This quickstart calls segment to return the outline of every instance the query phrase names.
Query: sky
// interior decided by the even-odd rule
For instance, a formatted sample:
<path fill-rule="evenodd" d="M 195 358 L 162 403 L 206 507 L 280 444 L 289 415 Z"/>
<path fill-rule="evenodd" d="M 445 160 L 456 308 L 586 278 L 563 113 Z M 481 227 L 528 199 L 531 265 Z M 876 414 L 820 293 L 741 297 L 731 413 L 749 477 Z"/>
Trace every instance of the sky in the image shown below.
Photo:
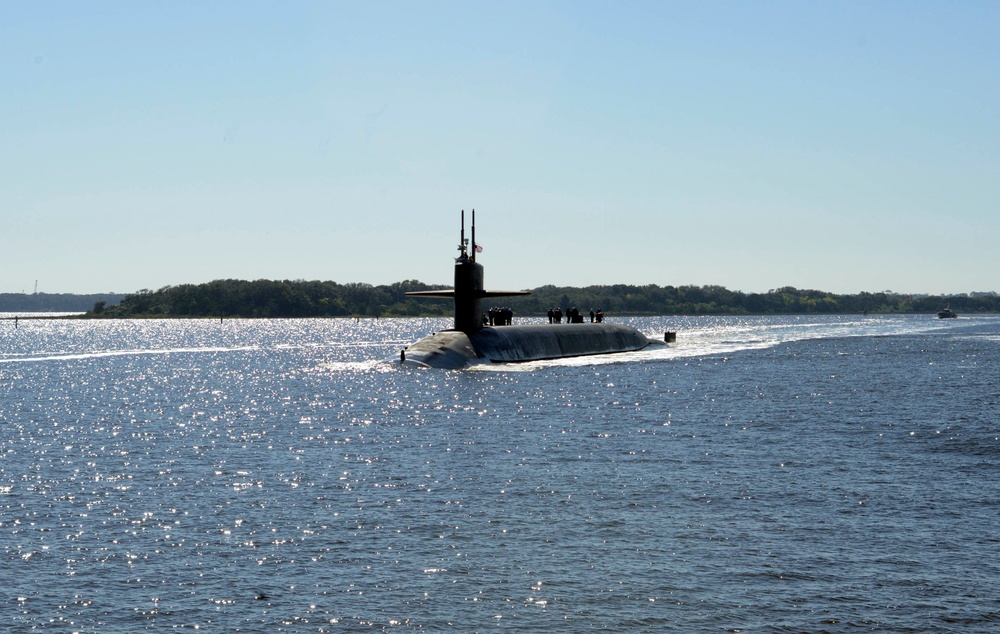
<path fill-rule="evenodd" d="M 450 285 L 462 210 L 475 212 L 487 288 L 502 289 L 609 284 L 716 285 L 748 293 L 789 286 L 835 292 L 961 293 L 1000 290 L 1000 8 L 996 1 L 726 1 L 406 2 L 272 1 L 69 2 L 0 0 L 0 292 L 119 293 L 221 279 L 328 280 L 379 285 L 408 280 Z"/>

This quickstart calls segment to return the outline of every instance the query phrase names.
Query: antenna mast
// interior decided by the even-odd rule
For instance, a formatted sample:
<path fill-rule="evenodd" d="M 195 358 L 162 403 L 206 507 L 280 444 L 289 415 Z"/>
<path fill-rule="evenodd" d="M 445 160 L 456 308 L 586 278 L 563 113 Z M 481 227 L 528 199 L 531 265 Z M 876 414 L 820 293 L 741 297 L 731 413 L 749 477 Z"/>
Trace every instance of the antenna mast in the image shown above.
<path fill-rule="evenodd" d="M 476 252 L 477 254 L 475 235 L 475 211 L 473 208 L 472 213 L 471 236 L 472 251 L 471 256 L 472 261 L 476 261 Z"/>
<path fill-rule="evenodd" d="M 460 252 L 460 257 L 464 259 L 467 255 L 467 242 L 465 238 L 464 210 L 462 210 L 461 215 L 461 235 L 459 248 Z"/>

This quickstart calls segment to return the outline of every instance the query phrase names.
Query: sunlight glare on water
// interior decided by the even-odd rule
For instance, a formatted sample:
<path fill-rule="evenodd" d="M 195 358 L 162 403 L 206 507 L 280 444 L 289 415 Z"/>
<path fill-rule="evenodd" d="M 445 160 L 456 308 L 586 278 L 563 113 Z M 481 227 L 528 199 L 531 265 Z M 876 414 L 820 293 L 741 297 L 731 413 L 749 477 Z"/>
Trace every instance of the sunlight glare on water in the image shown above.
<path fill-rule="evenodd" d="M 977 315 L 945 324 L 923 316 L 673 317 L 627 319 L 652 337 L 676 329 L 678 343 L 635 353 L 445 371 L 399 367 L 398 349 L 449 324 L 443 319 L 25 321 L 0 333 L 0 552 L 7 573 L 0 604 L 11 631 L 350 631 L 364 629 L 583 631 L 838 631 L 989 632 L 997 624 L 998 543 L 995 538 L 1000 407 L 1000 319 Z"/>

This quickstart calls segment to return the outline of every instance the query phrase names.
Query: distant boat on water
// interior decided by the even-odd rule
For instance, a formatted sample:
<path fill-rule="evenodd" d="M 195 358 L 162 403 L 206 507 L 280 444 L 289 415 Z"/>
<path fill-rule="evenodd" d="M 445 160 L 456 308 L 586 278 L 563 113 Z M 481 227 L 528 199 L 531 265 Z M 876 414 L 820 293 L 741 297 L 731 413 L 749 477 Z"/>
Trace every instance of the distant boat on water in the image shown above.
<path fill-rule="evenodd" d="M 937 314 L 938 318 L 944 319 L 949 318 L 958 318 L 958 314 L 951 310 L 948 305 L 940 310 Z"/>

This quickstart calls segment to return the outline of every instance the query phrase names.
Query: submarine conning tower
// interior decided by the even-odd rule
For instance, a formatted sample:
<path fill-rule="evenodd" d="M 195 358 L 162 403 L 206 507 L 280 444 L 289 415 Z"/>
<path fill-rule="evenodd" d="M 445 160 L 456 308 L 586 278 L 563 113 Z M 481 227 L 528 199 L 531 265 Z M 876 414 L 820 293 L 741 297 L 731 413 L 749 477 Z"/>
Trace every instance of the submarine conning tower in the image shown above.
<path fill-rule="evenodd" d="M 454 288 L 450 290 L 434 291 L 417 291 L 405 293 L 410 296 L 445 298 L 452 298 L 454 303 L 454 324 L 453 329 L 468 334 L 475 333 L 483 328 L 482 299 L 486 297 L 497 297 L 523 295 L 528 295 L 531 291 L 486 291 L 484 285 L 484 273 L 482 265 L 476 263 L 476 254 L 482 250 L 475 241 L 475 210 L 472 209 L 471 242 L 465 238 L 464 209 L 461 214 L 460 255 L 455 261 Z"/>
<path fill-rule="evenodd" d="M 476 256 L 477 246 L 475 240 L 475 211 L 472 212 L 472 247 L 470 255 L 465 234 L 464 209 L 462 215 L 461 241 L 459 247 L 460 255 L 455 262 L 454 285 L 454 329 L 467 333 L 472 333 L 482 328 L 482 298 L 485 294 L 483 266 L 476 262 Z"/>

